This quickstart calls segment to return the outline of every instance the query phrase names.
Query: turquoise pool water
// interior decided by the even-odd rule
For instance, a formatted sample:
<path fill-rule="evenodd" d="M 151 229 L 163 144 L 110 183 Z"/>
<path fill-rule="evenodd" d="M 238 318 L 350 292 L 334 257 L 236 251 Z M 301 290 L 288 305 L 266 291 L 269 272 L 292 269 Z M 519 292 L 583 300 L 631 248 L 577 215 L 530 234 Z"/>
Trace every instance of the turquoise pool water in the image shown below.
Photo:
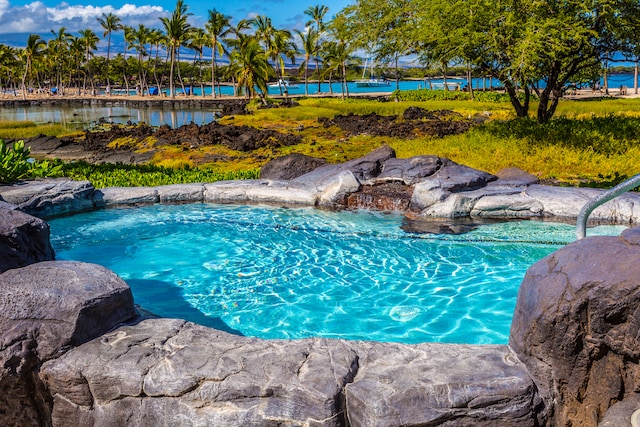
<path fill-rule="evenodd" d="M 314 336 L 399 342 L 506 343 L 519 285 L 527 268 L 565 243 L 574 240 L 575 227 L 571 225 L 536 221 L 509 222 L 483 226 L 465 235 L 412 234 L 402 230 L 402 215 L 362 212 L 330 212 L 313 209 L 203 204 L 188 204 L 109 209 L 50 220 L 52 241 L 58 259 L 98 263 L 116 272 L 131 286 L 135 300 L 141 307 L 162 316 L 184 318 L 198 323 L 249 336 L 290 339 Z M 620 234 L 622 227 L 599 227 L 588 234 Z"/>

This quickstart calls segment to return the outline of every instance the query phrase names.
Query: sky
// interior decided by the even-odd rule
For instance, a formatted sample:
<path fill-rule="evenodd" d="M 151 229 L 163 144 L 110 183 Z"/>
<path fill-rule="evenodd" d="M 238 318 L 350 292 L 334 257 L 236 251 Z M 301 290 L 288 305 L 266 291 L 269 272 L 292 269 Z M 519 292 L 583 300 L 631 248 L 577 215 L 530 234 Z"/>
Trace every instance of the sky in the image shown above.
<path fill-rule="evenodd" d="M 104 13 L 113 13 L 120 17 L 122 24 L 137 27 L 138 23 L 152 28 L 160 26 L 159 17 L 168 16 L 175 7 L 175 0 L 139 0 L 135 4 L 126 1 L 94 0 L 63 1 L 55 0 L 0 0 L 0 43 L 22 48 L 21 41 L 26 42 L 28 33 L 51 34 L 52 29 L 57 32 L 63 26 L 68 32 L 75 34 L 80 30 L 91 28 L 101 37 L 103 31 L 96 19 Z M 209 9 L 215 9 L 232 17 L 232 22 L 261 15 L 269 16 L 276 28 L 298 29 L 303 30 L 305 22 L 309 19 L 304 13 L 306 8 L 320 4 L 328 6 L 329 10 L 326 20 L 353 2 L 352 0 L 250 0 L 184 0 L 189 12 L 193 14 L 189 21 L 191 25 L 204 28 Z"/>

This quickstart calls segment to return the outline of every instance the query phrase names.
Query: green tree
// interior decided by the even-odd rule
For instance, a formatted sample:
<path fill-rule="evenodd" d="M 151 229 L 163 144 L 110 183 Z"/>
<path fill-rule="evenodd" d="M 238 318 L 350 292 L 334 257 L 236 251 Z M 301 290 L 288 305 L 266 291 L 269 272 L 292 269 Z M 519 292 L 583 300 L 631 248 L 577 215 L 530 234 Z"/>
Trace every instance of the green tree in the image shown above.
<path fill-rule="evenodd" d="M 22 76 L 22 89 L 23 99 L 26 99 L 27 90 L 26 83 L 27 78 L 31 76 L 33 60 L 43 54 L 43 50 L 47 43 L 37 34 L 30 34 L 28 37 L 26 47 L 21 50 L 20 57 L 25 61 L 24 68 L 24 72 Z"/>
<path fill-rule="evenodd" d="M 208 36 L 204 29 L 200 28 L 195 28 L 192 33 L 192 35 L 188 47 L 194 51 L 193 68 L 195 73 L 197 67 L 198 74 L 198 78 L 200 86 L 201 91 L 201 95 L 204 96 L 205 94 L 202 75 L 202 69 L 201 65 L 203 57 L 204 47 L 208 42 Z M 192 81 L 196 78 L 192 73 Z"/>
<path fill-rule="evenodd" d="M 269 67 L 265 53 L 257 38 L 252 36 L 241 35 L 236 44 L 236 49 L 232 51 L 231 56 L 233 63 L 240 94 L 244 93 L 248 98 L 252 98 L 258 95 L 258 89 L 264 102 L 267 91 L 267 79 Z"/>
<path fill-rule="evenodd" d="M 92 75 L 92 71 L 90 65 L 91 64 L 89 60 L 93 53 L 97 48 L 97 43 L 99 42 L 99 38 L 92 29 L 84 29 L 79 32 L 80 36 L 80 40 L 84 48 L 85 71 L 83 85 L 83 90 L 87 91 L 86 90 L 87 81 L 87 77 L 90 77 L 92 89 L 94 86 Z"/>
<path fill-rule="evenodd" d="M 55 69 L 55 78 L 58 89 L 58 94 L 60 95 L 64 94 L 64 86 L 62 77 L 65 65 L 65 61 L 69 58 L 68 54 L 69 44 L 72 37 L 70 33 L 67 32 L 65 27 L 61 27 L 58 31 L 51 30 L 51 34 L 55 37 L 49 41 L 48 48 L 49 54 L 51 55 Z"/>
<path fill-rule="evenodd" d="M 312 27 L 307 27 L 306 33 L 299 30 L 294 30 L 300 39 L 301 41 L 301 47 L 304 54 L 304 62 L 300 65 L 300 69 L 304 68 L 305 95 L 308 95 L 308 78 L 309 62 L 311 58 L 316 52 L 318 34 Z"/>
<path fill-rule="evenodd" d="M 221 56 L 226 52 L 222 40 L 229 35 L 232 30 L 230 23 L 230 17 L 226 16 L 215 9 L 208 11 L 208 20 L 205 26 L 209 39 L 209 47 L 212 49 L 211 54 L 211 72 L 212 96 L 215 97 L 216 95 L 215 91 L 217 82 L 218 95 L 220 95 L 220 85 L 217 76 L 218 72 L 217 67 L 217 55 Z"/>
<path fill-rule="evenodd" d="M 330 8 L 324 5 L 317 5 L 313 6 L 309 6 L 303 13 L 311 18 L 306 24 L 307 27 L 315 28 L 316 33 L 314 54 L 315 56 L 316 72 L 318 75 L 318 92 L 321 92 L 321 82 L 320 73 L 321 75 L 319 54 L 320 52 L 320 45 L 322 41 L 322 37 L 325 30 L 325 25 L 323 21 Z"/>
<path fill-rule="evenodd" d="M 99 23 L 104 30 L 103 35 L 107 37 L 107 52 L 105 77 L 106 81 L 107 88 L 110 89 L 109 64 L 110 58 L 111 40 L 111 36 L 114 31 L 120 31 L 123 27 L 121 24 L 121 18 L 112 13 L 107 14 L 103 13 L 103 15 L 97 19 Z"/>
<path fill-rule="evenodd" d="M 528 115 L 532 93 L 539 97 L 537 121 L 543 124 L 553 117 L 564 88 L 567 84 L 600 64 L 611 52 L 628 51 L 627 36 L 638 28 L 634 25 L 628 25 L 630 17 L 637 17 L 640 13 L 640 3 L 629 0 L 581 0 L 541 2 L 536 0 L 486 2 L 482 0 L 418 0 L 416 4 L 416 16 L 422 38 L 430 39 L 434 49 L 443 51 L 447 44 L 453 46 L 456 56 L 466 59 L 486 75 L 496 78 L 504 85 L 517 115 L 523 117 Z M 447 38 L 433 40 L 433 34 L 447 34 Z M 541 80 L 544 84 L 538 87 Z"/>
<path fill-rule="evenodd" d="M 138 69 L 138 77 L 140 93 L 142 96 L 145 92 L 145 88 L 148 92 L 148 86 L 146 78 L 146 73 L 144 65 L 144 58 L 148 53 L 145 45 L 150 42 L 150 37 L 151 31 L 143 24 L 139 24 L 137 28 L 132 30 L 130 46 L 136 51 L 138 55 L 137 59 Z"/>
<path fill-rule="evenodd" d="M 179 48 L 189 40 L 192 28 L 187 20 L 191 13 L 187 13 L 188 7 L 183 0 L 177 0 L 176 6 L 170 18 L 164 17 L 160 18 L 165 30 L 166 38 L 166 44 L 169 52 L 170 64 L 170 75 L 169 79 L 170 89 L 170 97 L 175 99 L 174 79 L 175 65 L 177 60 L 179 60 Z"/>

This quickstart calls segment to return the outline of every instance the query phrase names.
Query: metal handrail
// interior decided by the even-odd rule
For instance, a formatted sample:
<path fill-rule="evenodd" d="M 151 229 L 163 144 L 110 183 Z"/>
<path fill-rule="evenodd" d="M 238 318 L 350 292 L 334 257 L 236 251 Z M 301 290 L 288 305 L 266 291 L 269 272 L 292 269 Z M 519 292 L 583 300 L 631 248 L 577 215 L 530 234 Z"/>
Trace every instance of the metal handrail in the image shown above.
<path fill-rule="evenodd" d="M 576 229 L 577 240 L 586 237 L 586 226 L 589 215 L 599 206 L 639 186 L 640 186 L 640 173 L 608 190 L 596 197 L 583 206 L 577 218 Z"/>

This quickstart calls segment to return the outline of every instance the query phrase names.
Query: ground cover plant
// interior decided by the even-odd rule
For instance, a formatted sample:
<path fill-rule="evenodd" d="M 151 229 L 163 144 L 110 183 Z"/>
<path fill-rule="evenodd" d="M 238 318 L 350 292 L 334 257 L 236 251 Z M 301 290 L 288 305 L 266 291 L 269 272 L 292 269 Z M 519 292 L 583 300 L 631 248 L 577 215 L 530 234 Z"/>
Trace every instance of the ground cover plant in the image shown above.
<path fill-rule="evenodd" d="M 226 125 L 247 126 L 295 135 L 301 142 L 293 145 L 268 145 L 246 151 L 240 151 L 218 144 L 191 146 L 187 144 L 162 144 L 156 147 L 150 164 L 145 166 L 117 165 L 100 166 L 78 163 L 62 165 L 62 174 L 78 179 L 90 179 L 97 187 L 114 186 L 151 185 L 192 182 L 208 182 L 224 179 L 256 178 L 259 174 L 259 168 L 271 159 L 292 153 L 302 153 L 336 163 L 359 157 L 384 144 L 390 145 L 403 158 L 420 155 L 438 155 L 472 167 L 494 173 L 505 167 L 518 167 L 537 176 L 544 181 L 566 185 L 610 186 L 623 179 L 638 173 L 636 160 L 640 154 L 640 99 L 563 100 L 558 107 L 557 117 L 542 125 L 533 118 L 516 118 L 508 101 L 487 96 L 487 100 L 445 100 L 382 102 L 376 100 L 311 98 L 298 99 L 299 106 L 288 108 L 253 109 L 252 114 L 223 118 L 219 123 Z M 420 135 L 410 138 L 375 136 L 365 133 L 351 134 L 337 126 L 325 126 L 326 119 L 349 114 L 366 115 L 397 116 L 396 121 L 402 123 L 402 113 L 411 106 L 433 111 L 451 111 L 457 114 L 446 120 L 477 120 L 485 123 L 474 125 L 468 132 L 443 137 Z M 126 141 L 111 141 L 111 146 L 125 146 L 132 150 L 150 150 L 155 142 L 147 136 L 138 141 L 125 136 Z M 12 127 L 0 125 L 0 137 L 4 128 L 18 136 L 23 129 L 32 130 L 33 124 L 13 123 Z M 50 134 L 65 135 L 65 129 L 55 129 Z M 39 133 L 48 133 L 39 128 Z"/>

